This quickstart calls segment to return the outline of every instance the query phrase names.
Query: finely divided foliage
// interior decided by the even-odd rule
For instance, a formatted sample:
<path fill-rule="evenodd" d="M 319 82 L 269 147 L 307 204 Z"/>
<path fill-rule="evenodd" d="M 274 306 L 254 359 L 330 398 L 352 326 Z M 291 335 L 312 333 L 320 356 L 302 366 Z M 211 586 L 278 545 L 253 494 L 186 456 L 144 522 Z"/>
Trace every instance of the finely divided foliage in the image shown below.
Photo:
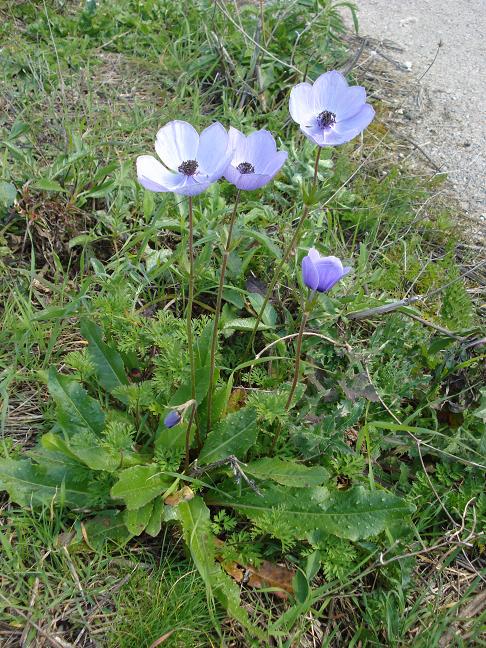
<path fill-rule="evenodd" d="M 8 176 L 0 182 L 0 209 L 16 210 L 28 219 L 21 250 L 32 241 L 32 256 L 20 274 L 42 310 L 18 297 L 12 310 L 15 327 L 13 343 L 27 368 L 30 354 L 42 358 L 21 380 L 40 380 L 43 418 L 36 441 L 24 450 L 4 440 L 0 464 L 0 488 L 9 495 L 8 511 L 56 521 L 56 537 L 42 561 L 61 547 L 73 575 L 75 555 L 147 551 L 152 557 L 182 542 L 195 568 L 182 567 L 204 585 L 213 631 L 222 636 L 221 610 L 239 624 L 247 645 L 307 645 L 303 632 L 312 618 L 312 640 L 326 642 L 318 623 L 331 601 L 333 626 L 340 621 L 340 588 L 346 586 L 345 601 L 370 596 L 370 608 L 383 610 L 376 632 L 360 613 L 328 645 L 400 645 L 402 626 L 387 592 L 403 592 L 412 579 L 413 559 L 447 544 L 447 561 L 461 550 L 472 562 L 482 537 L 475 527 L 486 508 L 481 477 L 485 464 L 485 393 L 480 390 L 474 307 L 449 250 L 436 262 L 437 244 L 424 264 L 409 205 L 425 198 L 402 174 L 360 171 L 373 156 L 379 129 L 364 89 L 330 66 L 319 44 L 325 32 L 330 52 L 341 17 L 331 2 L 269 3 L 163 2 L 122 3 L 119 15 L 88 1 L 76 28 L 98 53 L 112 47 L 144 63 L 163 30 L 168 48 L 149 63 L 153 75 L 161 61 L 172 60 L 172 77 L 159 77 L 173 103 L 149 117 L 133 109 L 129 143 L 122 140 L 121 162 L 111 157 L 102 164 L 77 133 L 71 136 L 74 151 L 61 155 L 34 181 L 35 191 L 53 194 L 47 213 L 75 219 L 83 209 L 94 225 L 71 235 L 66 250 L 44 248 L 49 219 L 30 195 L 30 176 L 18 192 Z M 29 128 L 15 122 L 5 143 L 5 158 L 32 169 L 32 155 L 22 138 Z M 441 302 L 423 311 L 397 299 L 415 292 L 436 294 L 449 274 L 454 277 Z M 185 618 L 149 637 L 153 645 L 178 645 L 178 633 L 187 630 Z M 1 383 L 3 431 L 13 376 L 6 366 Z M 83 634 L 105 599 L 100 597 L 83 617 Z M 69 28 L 49 14 L 49 39 Z M 113 646 L 136 645 L 135 635 L 115 636 Z M 8 548 L 18 530 L 4 536 L 0 528 L 1 546 Z M 267 599 L 248 595 L 248 587 L 272 593 Z M 234 41 L 222 42 L 218 29 L 230 30 Z M 215 31 L 208 34 L 203 24 L 211 15 Z M 144 154 L 155 134 L 155 156 Z M 56 352 L 65 335 L 67 354 Z M 280 21 L 272 13 L 277 4 L 284 13 Z M 115 19 L 123 31 L 106 31 Z M 46 265 L 35 269 L 39 254 Z M 66 336 L 65 323 L 75 330 Z"/>

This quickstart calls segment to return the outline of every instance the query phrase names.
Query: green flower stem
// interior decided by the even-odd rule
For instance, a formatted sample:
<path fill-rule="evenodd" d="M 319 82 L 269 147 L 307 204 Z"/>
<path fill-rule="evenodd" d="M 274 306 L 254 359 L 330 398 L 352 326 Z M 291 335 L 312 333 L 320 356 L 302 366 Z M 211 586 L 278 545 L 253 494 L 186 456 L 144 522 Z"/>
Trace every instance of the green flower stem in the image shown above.
<path fill-rule="evenodd" d="M 300 327 L 297 338 L 296 354 L 295 359 L 295 366 L 293 379 L 291 387 L 287 401 L 285 407 L 286 410 L 289 410 L 297 385 L 299 376 L 303 335 L 308 318 L 310 313 L 306 309 L 303 314 Z"/>
<path fill-rule="evenodd" d="M 234 207 L 230 221 L 227 239 L 223 256 L 220 274 L 220 278 L 215 309 L 215 315 L 210 355 L 210 366 L 209 385 L 207 407 L 207 432 L 211 430 L 212 405 L 214 382 L 215 358 L 218 335 L 219 322 L 221 311 L 222 296 L 224 285 L 225 276 L 230 249 L 234 225 L 236 218 L 240 195 L 240 190 L 238 190 L 236 195 Z"/>
<path fill-rule="evenodd" d="M 281 275 L 282 268 L 290 256 L 293 250 L 299 243 L 302 227 L 309 213 L 309 205 L 306 204 L 291 241 L 284 253 L 282 258 L 277 266 L 272 279 L 268 287 L 261 307 L 256 319 L 247 348 L 247 354 L 253 346 L 254 339 L 267 304 L 272 294 L 276 284 Z M 318 146 L 314 167 L 314 173 L 312 185 L 313 190 L 317 182 L 318 166 L 322 148 Z"/>
<path fill-rule="evenodd" d="M 193 205 L 192 196 L 189 196 L 188 202 L 189 220 L 189 267 L 190 265 L 187 311 L 187 338 L 191 377 L 191 399 L 195 401 L 196 395 L 196 378 L 192 328 L 192 315 L 194 295 L 194 263 L 193 240 Z"/>
<path fill-rule="evenodd" d="M 185 438 L 185 472 L 187 473 L 189 468 L 190 460 L 190 433 L 192 425 L 195 419 L 197 404 L 196 399 L 191 401 L 191 411 Z"/>
<path fill-rule="evenodd" d="M 300 370 L 302 343 L 306 324 L 315 304 L 316 298 L 315 292 L 309 294 L 309 296 L 304 306 L 301 323 L 297 337 L 297 342 L 294 374 L 292 383 L 288 398 L 285 407 L 286 411 L 288 411 L 292 403 L 293 398 L 298 382 Z M 273 452 L 281 432 L 281 425 L 279 425 L 273 439 L 271 449 Z"/>

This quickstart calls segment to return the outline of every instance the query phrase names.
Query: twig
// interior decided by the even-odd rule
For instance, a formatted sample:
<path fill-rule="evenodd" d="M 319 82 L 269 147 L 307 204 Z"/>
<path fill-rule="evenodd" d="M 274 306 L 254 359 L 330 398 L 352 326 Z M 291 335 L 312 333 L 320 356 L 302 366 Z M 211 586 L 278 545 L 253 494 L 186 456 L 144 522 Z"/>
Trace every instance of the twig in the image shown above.
<path fill-rule="evenodd" d="M 341 343 L 327 336 L 322 334 L 309 331 L 304 331 L 302 336 L 307 336 L 316 337 L 324 340 L 336 346 L 344 348 L 349 352 L 353 349 L 349 344 L 345 343 Z M 264 353 L 277 344 L 294 338 L 298 336 L 298 333 L 294 333 L 282 337 L 275 340 L 266 346 L 255 356 L 255 360 L 258 360 Z"/>
<path fill-rule="evenodd" d="M 196 465 L 190 470 L 190 475 L 194 477 L 200 476 L 206 472 L 228 465 L 231 467 L 236 481 L 239 486 L 242 478 L 254 492 L 261 496 L 263 495 L 252 479 L 248 478 L 241 467 L 246 465 L 238 460 L 235 455 L 230 455 L 224 459 L 222 459 L 198 468 Z"/>
<path fill-rule="evenodd" d="M 442 46 L 443 45 L 442 40 L 439 40 L 437 47 L 437 49 L 434 57 L 432 61 L 421 76 L 417 79 L 417 82 L 420 82 L 425 76 L 427 74 L 434 64 L 437 58 L 439 51 Z"/>

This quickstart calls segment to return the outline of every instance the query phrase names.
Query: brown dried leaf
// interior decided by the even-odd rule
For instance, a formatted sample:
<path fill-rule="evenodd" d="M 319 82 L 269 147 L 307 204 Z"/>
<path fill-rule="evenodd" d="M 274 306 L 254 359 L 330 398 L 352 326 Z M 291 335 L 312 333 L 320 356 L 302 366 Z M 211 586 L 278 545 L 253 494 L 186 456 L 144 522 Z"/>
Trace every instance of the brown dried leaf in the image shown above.
<path fill-rule="evenodd" d="M 194 498 L 194 493 L 190 487 L 186 486 L 165 498 L 164 503 L 171 506 L 176 506 L 182 501 L 188 501 Z"/>
<path fill-rule="evenodd" d="M 221 563 L 226 572 L 237 582 L 242 582 L 246 571 L 251 575 L 245 583 L 254 588 L 273 587 L 282 590 L 273 592 L 277 597 L 286 600 L 288 597 L 288 593 L 293 593 L 292 581 L 295 574 L 295 570 L 291 570 L 285 566 L 275 564 L 268 561 L 264 561 L 257 567 L 249 565 L 239 565 L 235 562 L 223 561 L 221 550 L 225 543 L 218 538 L 215 538 L 216 551 L 217 553 L 216 557 Z"/>
<path fill-rule="evenodd" d="M 230 397 L 229 397 L 227 409 L 228 413 L 235 412 L 239 410 L 245 405 L 246 399 L 246 391 L 241 388 L 235 388 L 231 393 Z"/>

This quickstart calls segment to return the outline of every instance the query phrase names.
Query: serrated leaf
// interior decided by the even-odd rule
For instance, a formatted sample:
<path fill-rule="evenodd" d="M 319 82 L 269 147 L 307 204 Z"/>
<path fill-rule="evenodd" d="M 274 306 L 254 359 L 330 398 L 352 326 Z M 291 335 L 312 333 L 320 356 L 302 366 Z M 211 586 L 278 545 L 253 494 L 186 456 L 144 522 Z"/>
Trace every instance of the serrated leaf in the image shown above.
<path fill-rule="evenodd" d="M 246 452 L 256 441 L 257 436 L 256 411 L 252 408 L 243 408 L 238 411 L 230 414 L 216 425 L 212 431 L 208 434 L 198 460 L 200 464 L 204 465 L 227 457 L 232 454 L 242 459 Z"/>
<path fill-rule="evenodd" d="M 116 499 L 122 499 L 129 510 L 137 509 L 143 506 L 156 497 L 162 494 L 170 485 L 173 479 L 162 474 L 159 464 L 149 464 L 131 467 L 120 472 L 118 482 L 112 487 L 111 492 L 112 497 Z"/>
<path fill-rule="evenodd" d="M 97 377 L 101 385 L 109 392 L 119 385 L 128 385 L 128 379 L 125 372 L 123 361 L 119 353 L 103 341 L 100 327 L 90 321 L 82 320 L 80 328 L 82 334 L 89 343 L 88 352 L 94 364 Z"/>
<path fill-rule="evenodd" d="M 79 439 L 74 436 L 71 440 L 66 440 L 57 435 L 50 431 L 41 437 L 41 447 L 47 450 L 64 454 L 68 458 L 73 459 L 85 465 L 89 468 L 96 471 L 102 471 L 113 472 L 119 467 L 121 458 L 119 454 L 106 448 L 102 447 L 96 439 L 90 435 L 78 435 Z"/>
<path fill-rule="evenodd" d="M 123 518 L 126 526 L 129 532 L 134 535 L 140 535 L 145 529 L 151 518 L 154 507 L 154 501 L 152 500 L 148 502 L 148 503 L 141 507 L 133 510 L 125 510 Z"/>
<path fill-rule="evenodd" d="M 64 192 L 65 190 L 57 181 L 46 178 L 39 178 L 34 181 L 32 186 L 36 189 L 44 191 Z"/>
<path fill-rule="evenodd" d="M 297 539 L 304 539 L 311 530 L 319 530 L 354 541 L 378 534 L 384 530 L 388 523 L 394 519 L 408 515 L 413 509 L 407 502 L 385 491 L 369 491 L 360 486 L 355 486 L 346 491 L 336 491 L 332 492 L 325 488 L 295 489 L 272 486 L 262 489 L 263 496 L 246 487 L 239 496 L 228 481 L 228 488 L 223 490 L 227 492 L 227 497 L 212 492 L 207 499 L 212 504 L 234 507 L 251 519 L 256 521 L 264 516 L 278 514 L 280 521 L 288 526 Z"/>
<path fill-rule="evenodd" d="M 90 507 L 96 499 L 90 489 L 90 483 L 87 475 L 83 480 L 77 475 L 75 479 L 69 474 L 69 466 L 58 465 L 50 469 L 49 466 L 35 464 L 29 459 L 24 460 L 0 459 L 0 488 L 7 491 L 13 501 L 23 506 L 36 506 L 40 505 L 49 506 L 53 503 L 67 505 L 74 507 Z"/>
<path fill-rule="evenodd" d="M 57 373 L 55 368 L 51 366 L 48 376 L 48 389 L 57 406 L 57 420 L 63 431 L 69 436 L 88 430 L 98 436 L 104 428 L 105 416 L 98 402 L 87 394 L 85 389 L 76 381 Z"/>
<path fill-rule="evenodd" d="M 245 466 L 245 472 L 259 479 L 268 479 L 285 486 L 297 487 L 301 488 L 321 485 L 328 479 L 329 475 L 325 468 L 318 466 L 307 466 L 278 458 L 265 457 L 250 463 Z"/>
<path fill-rule="evenodd" d="M 222 330 L 247 331 L 253 331 L 256 322 L 256 318 L 252 317 L 248 318 L 236 318 L 225 322 Z M 269 330 L 275 327 L 260 322 L 257 330 Z"/>
<path fill-rule="evenodd" d="M 191 553 L 192 558 L 206 586 L 209 600 L 216 599 L 223 605 L 229 614 L 247 628 L 253 630 L 246 612 L 240 605 L 240 589 L 222 569 L 215 559 L 215 544 L 210 528 L 210 513 L 202 498 L 196 496 L 193 500 L 181 502 L 177 508 L 177 516 L 181 523 L 185 541 Z"/>

